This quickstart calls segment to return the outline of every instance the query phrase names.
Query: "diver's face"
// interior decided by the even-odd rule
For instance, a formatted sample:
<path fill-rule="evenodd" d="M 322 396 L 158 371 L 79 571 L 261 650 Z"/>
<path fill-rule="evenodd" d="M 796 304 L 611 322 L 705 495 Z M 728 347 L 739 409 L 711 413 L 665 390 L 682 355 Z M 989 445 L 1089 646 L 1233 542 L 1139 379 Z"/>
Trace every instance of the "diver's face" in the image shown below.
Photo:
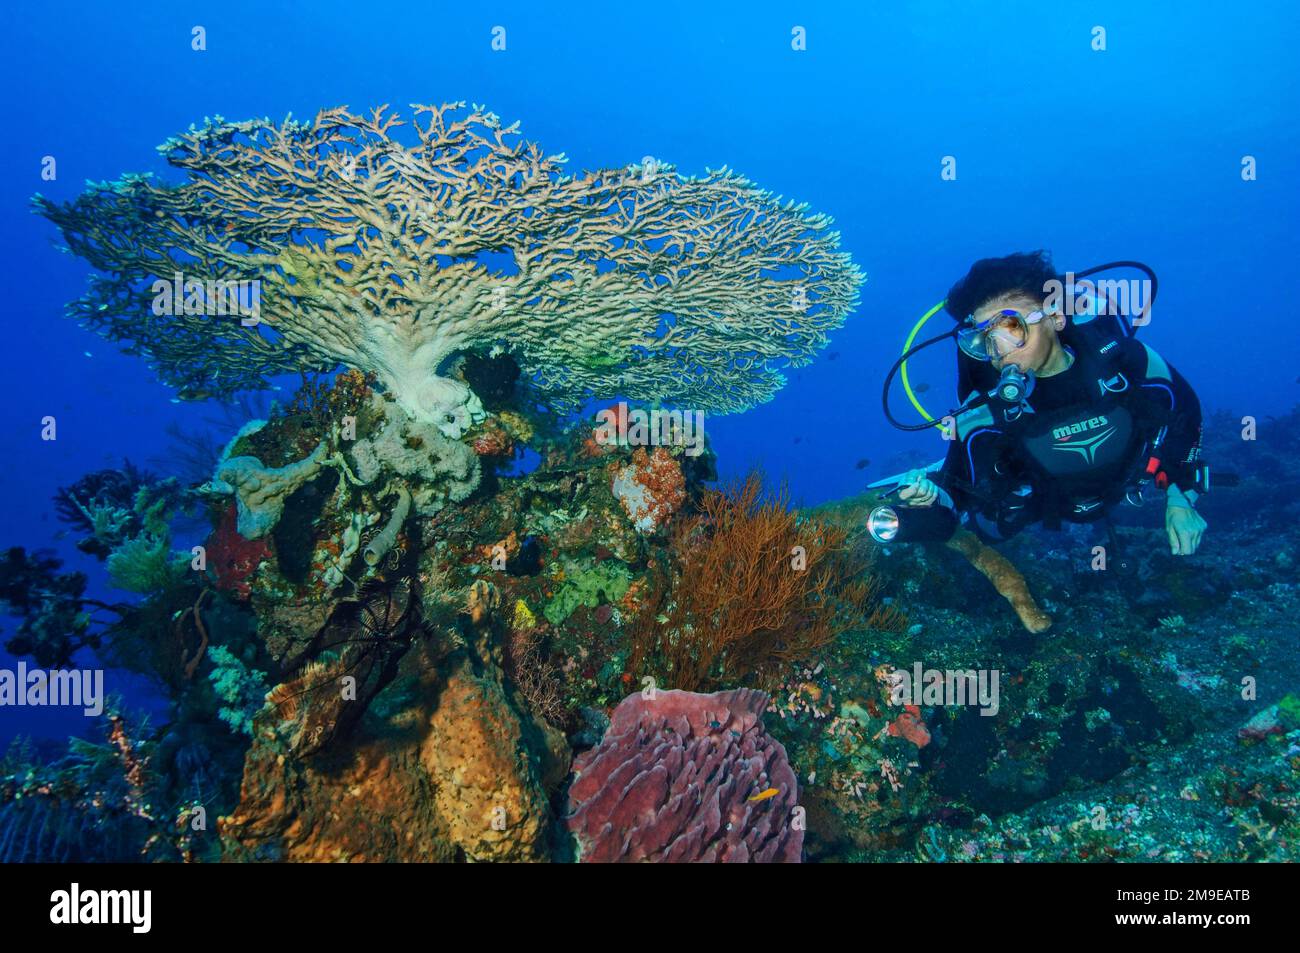
<path fill-rule="evenodd" d="M 1064 318 L 1059 315 L 1049 315 L 1036 323 L 1029 325 L 1026 340 L 1022 347 L 1016 348 L 1003 343 L 997 344 L 997 353 L 991 361 L 994 368 L 1000 371 L 1007 366 L 1014 366 L 1023 372 L 1033 371 L 1036 375 L 1046 366 L 1056 346 L 1058 330 L 1064 326 Z M 1042 302 L 1022 293 L 1014 293 L 991 299 L 975 311 L 975 316 L 978 321 L 986 320 L 1003 309 L 1011 309 L 1025 315 L 1042 310 Z"/>

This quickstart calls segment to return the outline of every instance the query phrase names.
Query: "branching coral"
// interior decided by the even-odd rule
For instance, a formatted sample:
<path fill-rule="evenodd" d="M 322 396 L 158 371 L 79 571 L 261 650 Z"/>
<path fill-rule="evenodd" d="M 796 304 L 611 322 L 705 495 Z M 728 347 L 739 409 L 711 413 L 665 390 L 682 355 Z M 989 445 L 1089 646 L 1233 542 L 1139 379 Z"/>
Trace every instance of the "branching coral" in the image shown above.
<path fill-rule="evenodd" d="M 871 559 L 861 548 L 847 544 L 847 531 L 815 519 L 800 519 L 788 508 L 786 491 L 764 500 L 761 476 L 756 472 L 724 492 L 708 491 L 701 500 L 701 515 L 678 525 L 671 550 L 683 555 L 670 584 L 661 579 L 658 609 L 641 613 L 632 629 L 633 653 L 629 671 L 637 675 L 662 671 L 670 687 L 690 690 L 749 678 L 762 682 L 774 676 L 779 665 L 801 659 L 844 632 L 869 626 L 896 628 L 900 621 L 896 611 L 878 603 L 878 582 L 868 574 Z"/>
<path fill-rule="evenodd" d="M 455 438 L 484 413 L 477 396 L 449 371 L 457 353 L 496 350 L 511 353 L 538 394 L 556 406 L 570 406 L 596 392 L 676 402 L 704 410 L 736 411 L 770 398 L 783 382 L 780 367 L 805 365 L 852 308 L 863 276 L 841 251 L 829 218 L 772 195 L 725 168 L 691 179 L 657 163 L 565 175 L 562 155 L 548 156 L 488 111 L 461 103 L 418 107 L 410 124 L 382 106 L 363 117 L 339 108 L 322 111 L 311 122 L 210 121 L 164 143 L 159 152 L 189 180 L 170 186 L 139 174 L 93 185 L 71 204 L 35 196 L 36 209 L 60 227 L 69 248 L 102 272 L 69 313 L 109 339 L 127 342 L 188 398 L 264 387 L 270 374 L 348 366 L 370 374 L 413 417 Z M 226 306 L 237 282 L 257 308 Z"/>

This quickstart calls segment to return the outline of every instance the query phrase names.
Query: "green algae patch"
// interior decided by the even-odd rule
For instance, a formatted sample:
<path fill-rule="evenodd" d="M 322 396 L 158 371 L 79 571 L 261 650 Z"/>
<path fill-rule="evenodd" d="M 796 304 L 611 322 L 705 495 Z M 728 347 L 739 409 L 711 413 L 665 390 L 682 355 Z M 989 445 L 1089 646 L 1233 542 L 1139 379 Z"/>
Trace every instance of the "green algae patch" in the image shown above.
<path fill-rule="evenodd" d="M 560 625 L 580 606 L 595 608 L 603 603 L 618 601 L 624 596 L 631 582 L 630 572 L 620 564 L 611 567 L 601 566 L 570 575 L 553 599 L 544 607 L 543 614 L 552 625 Z"/>

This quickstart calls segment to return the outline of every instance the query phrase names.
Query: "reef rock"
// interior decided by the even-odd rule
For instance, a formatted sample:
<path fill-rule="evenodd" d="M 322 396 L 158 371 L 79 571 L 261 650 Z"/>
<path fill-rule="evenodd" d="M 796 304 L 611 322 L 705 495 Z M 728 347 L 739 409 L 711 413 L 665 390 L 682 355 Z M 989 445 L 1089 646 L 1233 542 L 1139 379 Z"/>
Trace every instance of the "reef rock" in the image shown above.
<path fill-rule="evenodd" d="M 499 681 L 490 674 L 476 674 L 467 656 L 438 660 L 421 647 L 404 656 L 398 676 L 372 703 L 357 729 L 309 759 L 288 754 L 265 708 L 246 761 L 240 804 L 219 823 L 227 858 L 240 860 L 313 861 L 544 860 L 551 817 L 542 776 L 555 774 L 546 763 L 549 757 L 540 729 L 514 711 Z"/>
<path fill-rule="evenodd" d="M 761 717 L 769 696 L 749 688 L 708 694 L 659 690 L 650 697 L 631 695 L 616 707 L 602 743 L 577 758 L 566 824 L 576 839 L 581 861 L 758 862 L 800 862 L 803 838 L 802 811 L 797 807 L 798 787 L 782 745 L 765 732 Z"/>

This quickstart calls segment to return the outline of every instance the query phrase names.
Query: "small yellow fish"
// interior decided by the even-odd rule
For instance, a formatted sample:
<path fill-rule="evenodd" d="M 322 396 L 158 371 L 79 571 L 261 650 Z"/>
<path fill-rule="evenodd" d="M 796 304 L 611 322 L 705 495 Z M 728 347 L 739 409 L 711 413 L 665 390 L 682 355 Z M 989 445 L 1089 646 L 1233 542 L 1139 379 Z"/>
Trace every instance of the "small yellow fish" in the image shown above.
<path fill-rule="evenodd" d="M 778 794 L 779 790 L 775 787 L 771 787 L 755 795 L 748 798 L 747 800 L 751 802 L 759 802 L 770 798 Z"/>

